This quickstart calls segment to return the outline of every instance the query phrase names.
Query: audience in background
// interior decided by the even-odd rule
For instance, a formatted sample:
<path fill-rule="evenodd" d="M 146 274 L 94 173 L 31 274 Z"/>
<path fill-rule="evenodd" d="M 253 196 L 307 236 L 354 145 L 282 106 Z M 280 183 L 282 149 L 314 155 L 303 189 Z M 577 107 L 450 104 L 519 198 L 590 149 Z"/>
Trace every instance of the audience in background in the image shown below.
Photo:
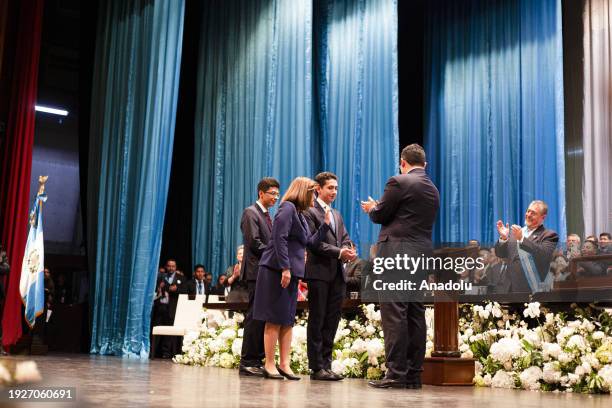
<path fill-rule="evenodd" d="M 606 232 L 599 234 L 599 240 L 600 252 L 604 254 L 612 254 L 612 237 L 610 233 Z"/>
<path fill-rule="evenodd" d="M 227 283 L 227 279 L 226 275 L 221 275 L 220 274 L 217 280 L 217 283 L 211 290 L 210 294 L 220 296 L 226 296 L 226 289 L 228 289 Z"/>
<path fill-rule="evenodd" d="M 571 259 L 576 256 L 580 256 L 581 238 L 576 234 L 571 234 L 567 235 L 566 244 L 566 249 L 563 254 L 567 259 Z"/>
<path fill-rule="evenodd" d="M 175 259 L 170 259 L 166 261 L 165 272 L 159 273 L 157 282 L 153 318 L 154 325 L 173 325 L 179 294 L 184 284 L 185 277 L 181 271 L 177 270 L 177 265 Z M 181 337 L 163 336 L 161 340 L 161 350 L 162 358 L 170 358 L 174 355 L 180 352 Z"/>
<path fill-rule="evenodd" d="M 600 276 L 605 274 L 605 269 L 602 263 L 594 261 L 583 261 L 578 263 L 577 268 L 577 272 L 579 276 Z M 597 244 L 587 238 L 582 247 L 581 252 L 581 256 L 593 256 L 598 255 L 599 251 Z"/>
<path fill-rule="evenodd" d="M 203 265 L 197 264 L 194 269 L 193 278 L 188 281 L 183 285 L 181 289 L 181 293 L 189 294 L 189 296 L 202 295 L 208 294 L 206 287 L 205 280 L 205 269 Z"/>
<path fill-rule="evenodd" d="M 228 291 L 233 289 L 240 281 L 240 273 L 243 256 L 244 250 L 244 245 L 240 245 L 237 249 L 236 255 L 237 263 L 228 267 L 225 272 L 225 275 L 227 279 L 227 285 L 229 289 Z"/>

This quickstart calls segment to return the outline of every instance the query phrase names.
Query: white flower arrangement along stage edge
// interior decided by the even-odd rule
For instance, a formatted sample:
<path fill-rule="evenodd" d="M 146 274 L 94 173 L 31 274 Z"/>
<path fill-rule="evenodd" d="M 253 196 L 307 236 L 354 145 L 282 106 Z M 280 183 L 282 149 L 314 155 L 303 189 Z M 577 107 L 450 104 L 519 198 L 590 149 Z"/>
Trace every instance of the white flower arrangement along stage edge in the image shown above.
<path fill-rule="evenodd" d="M 538 303 L 526 304 L 522 316 L 510 312 L 496 303 L 481 305 L 463 305 L 461 309 L 459 345 L 463 358 L 476 358 L 475 385 L 502 388 L 590 393 L 609 393 L 612 389 L 612 314 L 604 310 L 598 311 L 590 307 L 582 308 L 572 304 L 572 317 L 565 313 L 552 313 Z M 332 370 L 347 377 L 377 379 L 385 375 L 384 336 L 382 331 L 380 313 L 373 304 L 361 306 L 364 317 L 349 321 L 341 319 L 335 338 Z M 243 319 L 243 315 L 235 314 L 233 318 L 225 319 L 219 314 L 209 314 L 203 309 L 201 329 L 185 334 L 182 353 L 174 357 L 174 362 L 182 364 L 234 368 L 239 366 L 243 331 L 239 326 Z M 297 316 L 293 332 L 291 363 L 294 373 L 309 374 L 306 346 L 306 316 Z M 426 309 L 427 334 L 426 354 L 430 356 L 433 346 L 433 308 Z"/>

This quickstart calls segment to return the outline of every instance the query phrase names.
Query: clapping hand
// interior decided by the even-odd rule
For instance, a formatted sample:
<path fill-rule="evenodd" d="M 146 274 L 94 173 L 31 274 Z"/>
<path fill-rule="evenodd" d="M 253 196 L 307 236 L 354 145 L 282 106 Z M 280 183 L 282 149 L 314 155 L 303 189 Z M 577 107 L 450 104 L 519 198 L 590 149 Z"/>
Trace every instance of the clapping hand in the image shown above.
<path fill-rule="evenodd" d="M 500 239 L 504 240 L 504 241 L 508 239 L 509 229 L 509 225 L 507 222 L 504 227 L 503 221 L 499 220 L 498 220 L 496 225 L 498 233 L 499 233 Z"/>
<path fill-rule="evenodd" d="M 512 233 L 514 237 L 517 241 L 521 241 L 523 237 L 523 234 L 522 227 L 521 227 L 517 225 L 512 225 L 511 230 Z"/>
<path fill-rule="evenodd" d="M 368 200 L 367 201 L 363 201 L 361 202 L 361 206 L 362 210 L 366 213 L 369 213 L 378 203 L 377 201 L 372 198 L 373 197 L 368 196 Z"/>

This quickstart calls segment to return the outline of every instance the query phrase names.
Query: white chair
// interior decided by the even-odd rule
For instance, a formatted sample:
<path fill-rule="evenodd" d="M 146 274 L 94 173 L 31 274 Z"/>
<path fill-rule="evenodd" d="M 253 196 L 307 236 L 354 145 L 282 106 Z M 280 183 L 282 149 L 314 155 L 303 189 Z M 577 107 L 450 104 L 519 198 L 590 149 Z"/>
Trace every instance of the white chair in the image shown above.
<path fill-rule="evenodd" d="M 155 336 L 184 336 L 188 331 L 199 329 L 202 323 L 201 319 L 203 308 L 203 304 L 205 300 L 205 295 L 196 295 L 195 300 L 190 300 L 187 294 L 180 294 L 178 299 L 174 323 L 172 326 L 153 326 L 152 337 L 153 335 L 152 344 L 155 344 Z"/>

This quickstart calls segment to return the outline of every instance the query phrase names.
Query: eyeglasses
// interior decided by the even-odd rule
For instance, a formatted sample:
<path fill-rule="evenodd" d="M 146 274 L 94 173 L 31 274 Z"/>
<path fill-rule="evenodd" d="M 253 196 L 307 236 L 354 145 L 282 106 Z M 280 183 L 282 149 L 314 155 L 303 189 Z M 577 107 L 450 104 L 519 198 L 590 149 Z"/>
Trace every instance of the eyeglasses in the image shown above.
<path fill-rule="evenodd" d="M 265 192 L 265 194 L 267 194 L 273 197 L 278 198 L 280 197 L 280 193 L 278 192 Z"/>

